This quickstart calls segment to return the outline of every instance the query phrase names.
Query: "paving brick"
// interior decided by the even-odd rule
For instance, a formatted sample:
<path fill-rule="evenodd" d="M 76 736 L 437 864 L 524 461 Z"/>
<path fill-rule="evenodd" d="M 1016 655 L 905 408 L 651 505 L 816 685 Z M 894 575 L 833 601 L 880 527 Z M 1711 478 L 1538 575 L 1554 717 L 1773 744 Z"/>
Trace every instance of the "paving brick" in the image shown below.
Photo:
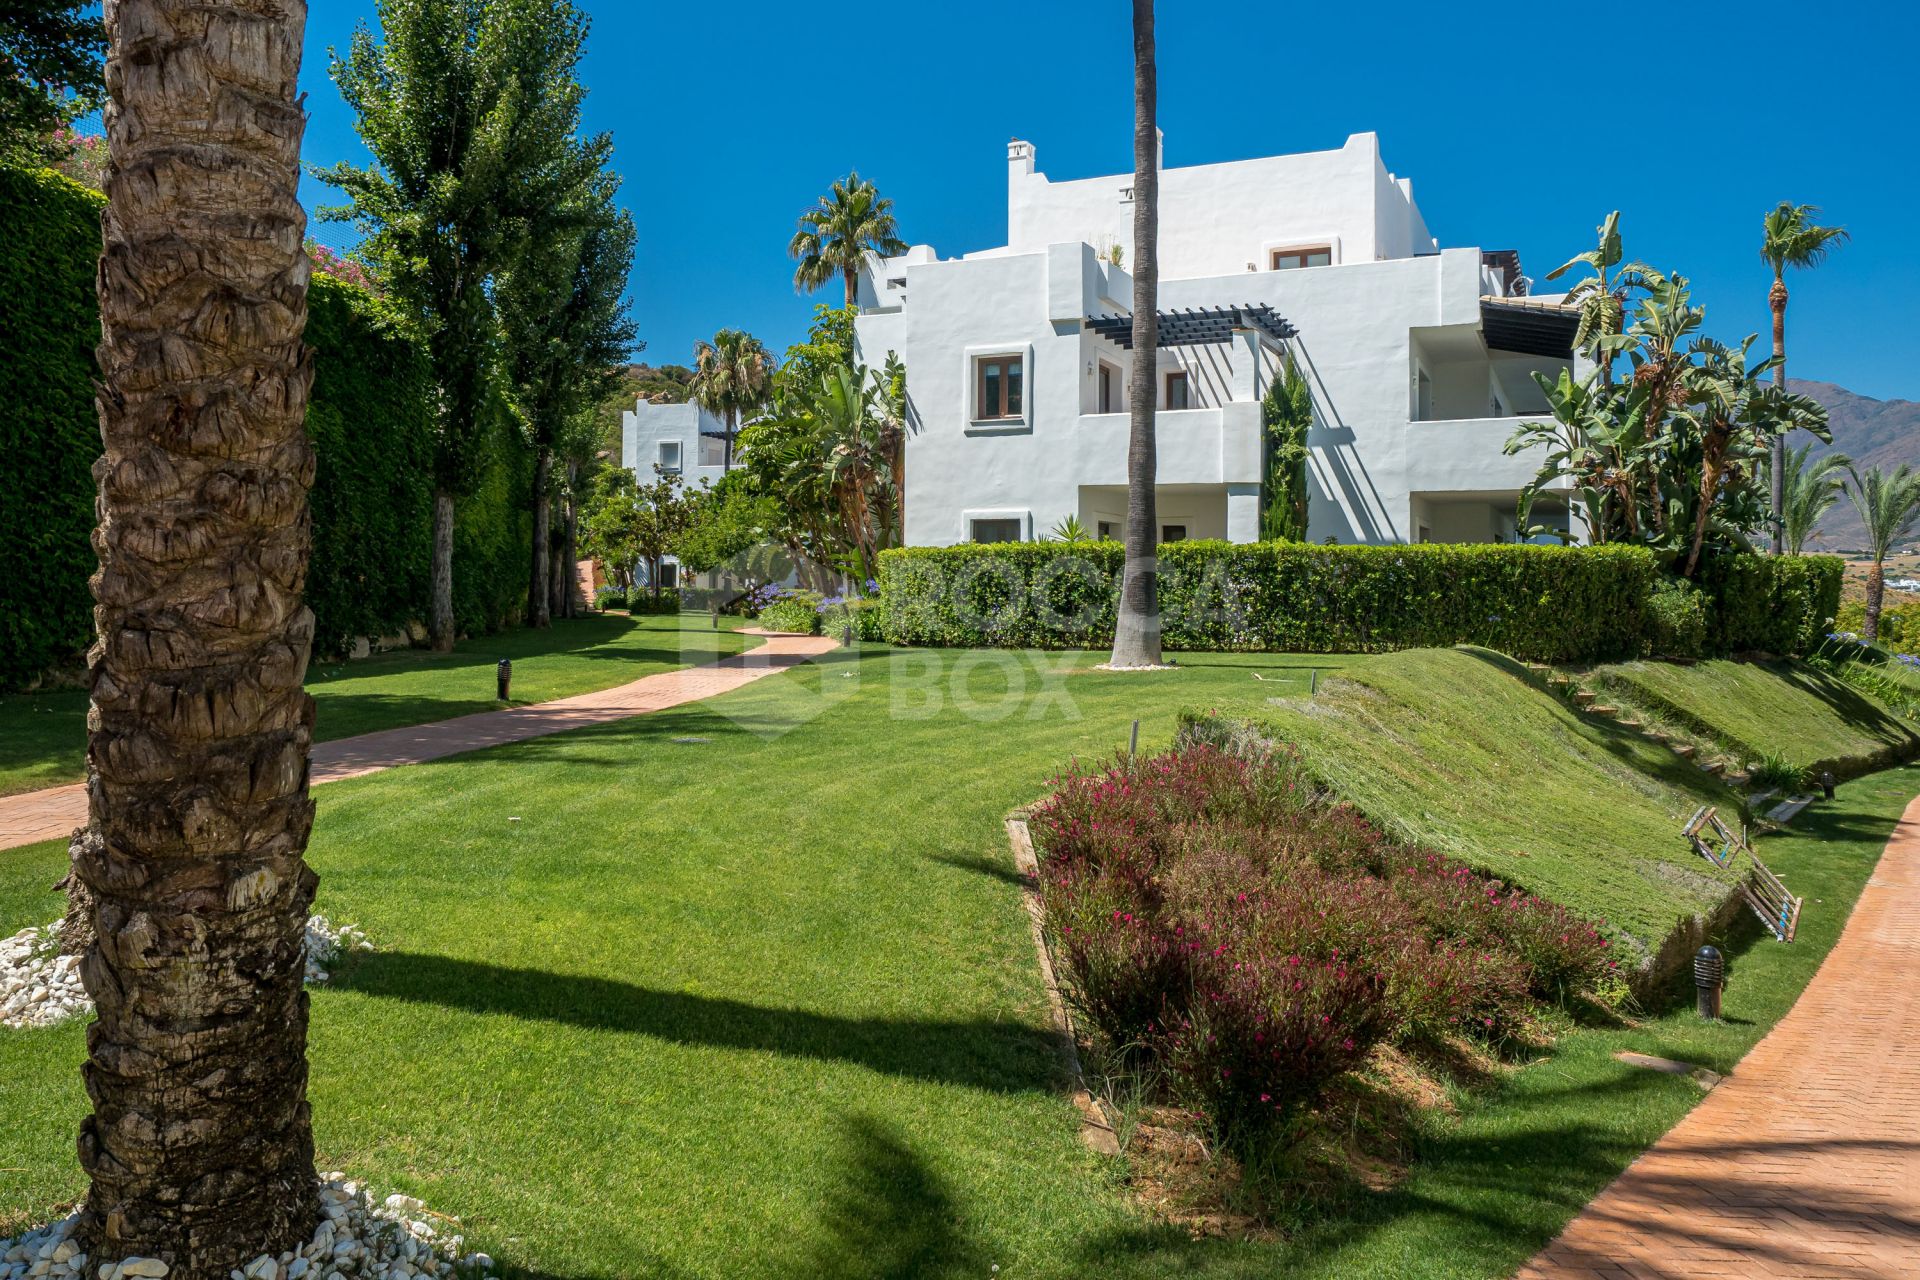
<path fill-rule="evenodd" d="M 1585 1280 L 1596 1273 L 1673 1280 L 1694 1276 L 1788 1277 L 1792 1280 L 1888 1280 L 1920 1276 L 1920 799 L 1905 812 L 1839 941 L 1793 1009 L 1741 1062 L 1736 1071 L 1569 1223 L 1562 1235 L 1519 1271 L 1516 1280 Z"/>
<path fill-rule="evenodd" d="M 647 676 L 621 686 L 549 702 L 482 713 L 319 744 L 312 748 L 311 784 L 317 785 L 478 749 L 625 719 L 723 693 L 831 650 L 836 642 L 829 638 L 774 635 L 754 649 L 709 664 Z M 0 850 L 68 836 L 87 821 L 86 786 L 78 783 L 0 798 Z"/>

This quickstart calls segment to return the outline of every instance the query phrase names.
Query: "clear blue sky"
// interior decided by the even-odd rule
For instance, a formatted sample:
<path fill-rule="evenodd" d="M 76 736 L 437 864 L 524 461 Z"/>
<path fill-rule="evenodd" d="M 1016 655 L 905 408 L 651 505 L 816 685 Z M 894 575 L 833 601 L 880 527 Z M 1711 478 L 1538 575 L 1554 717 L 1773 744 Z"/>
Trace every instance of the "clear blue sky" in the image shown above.
<path fill-rule="evenodd" d="M 1445 246 L 1517 247 L 1535 279 L 1588 244 L 1603 214 L 1621 208 L 1629 254 L 1694 277 L 1713 333 L 1731 341 L 1767 327 L 1765 270 L 1757 255 L 1761 214 L 1779 199 L 1816 203 L 1855 237 L 1827 266 L 1794 279 L 1789 342 L 1794 376 L 1832 380 L 1868 396 L 1920 399 L 1920 97 L 1912 57 L 1920 27 L 1902 4 L 1695 3 L 1602 10 L 1566 4 L 1299 6 L 1160 0 L 1160 118 L 1170 167 L 1337 146 L 1352 132 L 1377 131 L 1387 166 L 1410 178 L 1430 228 Z M 802 334 L 813 302 L 794 295 L 785 247 L 796 218 L 835 177 L 856 166 L 895 201 L 904 237 L 952 255 L 1005 242 L 1005 142 L 1018 135 L 1037 145 L 1041 170 L 1058 180 L 1131 169 L 1130 7 L 1122 0 L 1039 0 L 901 4 L 848 12 L 882 16 L 838 42 L 840 10 L 743 0 L 725 6 L 585 0 L 594 23 L 585 66 L 589 128 L 609 131 L 640 233 L 631 296 L 649 362 L 688 363 L 694 341 L 724 326 L 746 327 L 779 351 Z M 374 13 L 373 0 L 328 0 L 312 7 L 305 70 L 309 161 L 364 160 L 351 117 L 327 76 L 327 53 Z M 1790 102 L 1787 124 L 1772 126 L 1764 93 L 1775 85 Z M 348 228 L 316 225 L 322 239 L 350 244 Z M 308 206 L 333 197 L 309 178 Z"/>

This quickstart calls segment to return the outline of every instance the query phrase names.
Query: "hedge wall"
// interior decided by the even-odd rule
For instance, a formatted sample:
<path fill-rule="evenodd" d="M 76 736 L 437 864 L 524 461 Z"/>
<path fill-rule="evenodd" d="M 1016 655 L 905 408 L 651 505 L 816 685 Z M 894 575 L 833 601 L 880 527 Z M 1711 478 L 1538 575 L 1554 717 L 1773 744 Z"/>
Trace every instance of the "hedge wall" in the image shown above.
<path fill-rule="evenodd" d="M 14 686 L 80 656 L 92 638 L 91 600 L 86 583 L 97 562 L 89 540 L 94 521 L 93 463 L 102 450 L 92 392 L 99 331 L 95 287 L 103 197 L 51 171 L 28 171 L 0 166 L 0 459 L 6 471 L 0 487 L 0 688 Z"/>
<path fill-rule="evenodd" d="M 94 521 L 93 463 L 101 451 L 92 387 L 99 330 L 93 275 L 100 248 L 100 196 L 54 173 L 0 167 L 0 454 L 9 470 L 0 492 L 0 688 L 19 687 L 53 668 L 76 663 L 92 638 L 91 600 L 86 581 L 96 564 L 89 537 Z M 316 653 L 337 653 L 352 636 L 397 634 L 425 614 L 431 533 L 432 401 L 424 353 L 394 310 L 362 288 L 316 273 L 310 293 L 307 341 L 315 348 L 315 378 L 307 422 L 317 459 L 307 597 L 317 617 Z M 488 631 L 516 622 L 524 609 L 531 557 L 531 460 L 502 423 L 478 491 L 457 508 L 454 569 L 456 622 L 464 632 Z"/>
<path fill-rule="evenodd" d="M 1708 650 L 1721 653 L 1758 651 L 1789 656 L 1808 653 L 1836 626 L 1844 567 L 1841 558 L 1829 555 L 1790 557 L 1723 555 L 1704 560 L 1697 578 L 1700 588 L 1715 602 L 1709 616 Z"/>
<path fill-rule="evenodd" d="M 1655 580 L 1654 556 L 1642 548 L 1580 548 L 1516 545 L 1318 546 L 1289 543 L 1234 544 L 1192 541 L 1162 546 L 1161 600 L 1165 645 L 1170 649 L 1355 652 L 1474 643 L 1531 659 L 1567 662 L 1639 654 L 1644 638 L 1644 602 Z M 1107 644 L 1112 638 L 1122 546 L 1108 542 L 974 545 L 890 550 L 882 554 L 881 586 L 887 639 L 904 644 L 1053 647 Z"/>
<path fill-rule="evenodd" d="M 430 552 L 432 429 L 428 395 L 429 371 L 423 354 L 392 309 L 355 286 L 316 273 L 310 289 L 307 340 L 315 349 L 315 377 L 306 420 L 318 463 L 312 492 L 313 542 L 306 596 L 316 615 L 316 653 L 335 653 L 356 635 L 394 635 L 421 613 L 427 590 Z"/>

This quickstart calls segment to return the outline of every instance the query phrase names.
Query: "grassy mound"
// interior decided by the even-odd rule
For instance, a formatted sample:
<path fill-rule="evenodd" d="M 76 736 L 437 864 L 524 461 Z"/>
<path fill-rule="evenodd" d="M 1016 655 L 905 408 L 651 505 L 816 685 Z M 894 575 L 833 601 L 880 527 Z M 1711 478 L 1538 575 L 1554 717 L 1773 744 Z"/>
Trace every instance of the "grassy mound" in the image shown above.
<path fill-rule="evenodd" d="M 1368 816 L 1411 840 L 1452 855 L 1543 897 L 1605 920 L 1610 931 L 1643 968 L 1637 987 L 1655 986 L 1674 955 L 1726 901 L 1733 881 L 1692 852 L 1679 833 L 1687 817 L 1702 803 L 1737 808 L 1729 788 L 1632 730 L 1582 716 L 1528 681 L 1514 662 L 1489 650 L 1418 650 L 1380 657 L 1344 676 L 1321 682 L 1316 698 L 1273 699 L 1261 721 L 1274 736 L 1297 744 L 1314 772 Z"/>
<path fill-rule="evenodd" d="M 1745 761 L 1779 760 L 1798 768 L 1830 768 L 1842 776 L 1852 776 L 1912 757 L 1920 748 L 1920 734 L 1881 702 L 1834 677 L 1797 662 L 1715 660 L 1685 666 L 1660 662 L 1634 662 L 1598 667 L 1582 678 L 1589 686 L 1604 690 L 1609 698 L 1703 736 Z"/>

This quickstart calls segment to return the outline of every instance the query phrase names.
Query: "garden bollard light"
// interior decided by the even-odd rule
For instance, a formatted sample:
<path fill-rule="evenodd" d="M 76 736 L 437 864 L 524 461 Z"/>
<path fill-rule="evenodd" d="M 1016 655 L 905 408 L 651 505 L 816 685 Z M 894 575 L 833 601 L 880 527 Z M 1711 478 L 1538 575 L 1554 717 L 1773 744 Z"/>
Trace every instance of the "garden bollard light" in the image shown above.
<path fill-rule="evenodd" d="M 1824 771 L 1821 775 L 1821 782 L 1824 798 L 1829 801 L 1835 798 L 1835 775 L 1830 771 Z"/>
<path fill-rule="evenodd" d="M 504 702 L 509 700 L 509 693 L 512 667 L 510 660 L 503 658 L 498 662 L 496 670 L 497 680 L 497 699 Z"/>
<path fill-rule="evenodd" d="M 1697 992 L 1697 1013 L 1704 1019 L 1718 1021 L 1721 1015 L 1722 995 L 1725 977 L 1725 963 L 1721 952 L 1709 944 L 1700 948 L 1694 959 L 1694 973 Z"/>

